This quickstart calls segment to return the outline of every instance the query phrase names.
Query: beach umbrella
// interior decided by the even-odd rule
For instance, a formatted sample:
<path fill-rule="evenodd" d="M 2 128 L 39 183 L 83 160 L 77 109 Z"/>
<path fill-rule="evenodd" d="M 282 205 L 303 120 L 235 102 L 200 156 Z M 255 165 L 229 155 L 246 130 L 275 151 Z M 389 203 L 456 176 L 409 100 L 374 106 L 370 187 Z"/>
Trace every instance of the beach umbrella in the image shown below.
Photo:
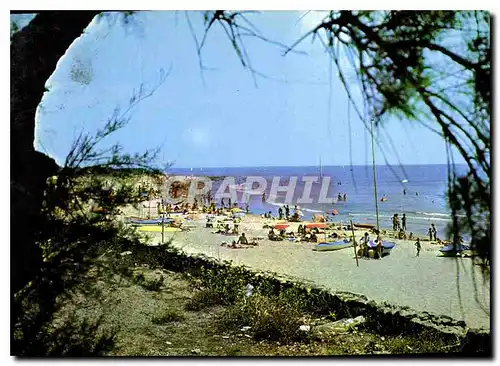
<path fill-rule="evenodd" d="M 289 227 L 289 225 L 287 224 L 276 224 L 278 225 L 274 225 L 274 228 L 278 230 L 285 229 Z"/>

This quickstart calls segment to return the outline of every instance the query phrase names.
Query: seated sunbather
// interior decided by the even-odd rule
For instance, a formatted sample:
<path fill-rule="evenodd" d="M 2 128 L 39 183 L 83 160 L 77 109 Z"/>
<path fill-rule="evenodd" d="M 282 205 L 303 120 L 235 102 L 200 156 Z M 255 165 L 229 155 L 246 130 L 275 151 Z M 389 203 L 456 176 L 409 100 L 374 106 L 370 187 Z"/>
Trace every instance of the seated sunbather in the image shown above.
<path fill-rule="evenodd" d="M 238 240 L 237 244 L 243 244 L 247 245 L 248 243 L 248 241 L 245 235 L 245 233 L 242 233 Z"/>

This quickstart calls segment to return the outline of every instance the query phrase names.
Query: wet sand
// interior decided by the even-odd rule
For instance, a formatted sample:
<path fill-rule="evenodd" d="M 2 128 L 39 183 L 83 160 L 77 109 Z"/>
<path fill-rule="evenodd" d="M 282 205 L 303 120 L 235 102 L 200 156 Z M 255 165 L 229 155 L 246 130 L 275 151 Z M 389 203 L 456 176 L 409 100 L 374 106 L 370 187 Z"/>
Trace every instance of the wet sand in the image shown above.
<path fill-rule="evenodd" d="M 420 256 L 416 257 L 415 240 L 402 240 L 386 238 L 398 244 L 389 255 L 380 260 L 361 258 L 357 268 L 353 248 L 324 252 L 313 251 L 314 243 L 296 243 L 285 240 L 278 242 L 267 240 L 268 229 L 262 229 L 263 223 L 271 221 L 255 216 L 245 216 L 240 226 L 240 232 L 245 232 L 247 237 L 266 236 L 266 240 L 258 240 L 259 246 L 246 249 L 232 249 L 219 246 L 223 241 L 230 242 L 237 239 L 237 235 L 233 237 L 211 233 L 215 229 L 205 228 L 205 219 L 192 220 L 188 224 L 192 229 L 187 232 L 165 233 L 165 240 L 172 239 L 174 245 L 188 253 L 201 253 L 221 260 L 231 260 L 238 264 L 243 264 L 256 270 L 269 271 L 310 281 L 335 291 L 347 291 L 362 294 L 372 300 L 408 306 L 416 310 L 450 316 L 458 320 L 464 320 L 469 327 L 479 327 L 490 328 L 490 286 L 489 279 L 484 286 L 478 266 L 474 266 L 474 274 L 470 258 L 445 258 L 437 256 L 440 246 L 423 241 Z M 155 243 L 161 241 L 161 233 L 150 233 Z M 364 229 L 355 231 L 357 241 L 363 235 Z M 477 284 L 477 301 L 475 295 L 473 275 Z M 298 224 L 292 224 L 295 232 Z"/>

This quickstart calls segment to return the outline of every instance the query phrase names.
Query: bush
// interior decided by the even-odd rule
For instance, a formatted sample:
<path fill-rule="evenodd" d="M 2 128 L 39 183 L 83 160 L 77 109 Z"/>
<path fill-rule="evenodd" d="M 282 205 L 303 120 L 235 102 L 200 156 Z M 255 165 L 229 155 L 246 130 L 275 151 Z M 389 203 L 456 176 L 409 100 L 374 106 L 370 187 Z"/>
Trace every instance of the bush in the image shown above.
<path fill-rule="evenodd" d="M 203 309 L 217 305 L 227 305 L 227 299 L 224 298 L 222 293 L 216 289 L 205 289 L 199 291 L 195 293 L 191 299 L 189 299 L 185 305 L 185 309 L 191 311 L 199 311 Z"/>
<path fill-rule="evenodd" d="M 256 292 L 245 301 L 241 301 L 228 308 L 219 319 L 218 326 L 222 331 L 237 330 L 244 326 L 252 327 L 248 330 L 253 336 L 255 340 L 267 340 L 283 342 L 289 342 L 303 340 L 307 340 L 307 333 L 298 328 L 305 323 L 303 310 L 300 297 L 295 297 L 293 291 L 287 290 L 276 296 L 268 297 Z"/>
<path fill-rule="evenodd" d="M 171 322 L 181 321 L 185 319 L 185 317 L 182 313 L 175 309 L 166 309 L 160 314 L 152 318 L 152 323 L 158 325 L 162 325 Z"/>
<path fill-rule="evenodd" d="M 162 286 L 164 281 L 164 277 L 162 275 L 158 278 L 148 279 L 145 278 L 143 274 L 140 274 L 135 277 L 134 282 L 138 284 L 147 290 L 152 291 L 156 291 L 160 290 Z"/>
<path fill-rule="evenodd" d="M 247 282 L 241 274 L 243 270 L 241 266 L 227 269 L 222 274 L 213 269 L 207 269 L 202 267 L 196 279 L 192 277 L 189 278 L 195 285 L 201 288 L 186 304 L 186 310 L 194 311 L 198 311 L 211 306 L 220 305 L 228 306 L 236 303 L 243 298 L 244 290 Z"/>

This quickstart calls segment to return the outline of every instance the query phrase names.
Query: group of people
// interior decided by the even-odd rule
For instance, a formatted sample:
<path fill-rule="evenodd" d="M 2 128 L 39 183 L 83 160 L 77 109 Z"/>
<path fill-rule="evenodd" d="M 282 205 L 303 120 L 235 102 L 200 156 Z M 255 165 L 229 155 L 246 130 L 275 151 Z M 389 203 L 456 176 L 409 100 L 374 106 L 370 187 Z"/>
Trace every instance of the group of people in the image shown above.
<path fill-rule="evenodd" d="M 406 221 L 406 216 L 404 212 L 401 219 L 401 223 L 399 219 L 399 215 L 396 213 L 395 213 L 392 218 L 393 230 L 396 232 L 402 231 L 406 231 L 407 230 Z"/>
<path fill-rule="evenodd" d="M 293 231 L 288 233 L 284 228 L 279 230 L 277 234 L 272 226 L 268 234 L 268 239 L 274 241 L 279 241 L 283 240 L 287 238 L 293 238 L 297 241 L 304 241 L 317 242 L 317 236 L 319 233 L 319 229 L 315 228 L 312 229 L 308 232 L 305 226 L 299 225 L 296 235 Z"/>
<path fill-rule="evenodd" d="M 245 248 L 245 246 L 256 246 L 258 245 L 256 241 L 255 240 L 251 240 L 249 241 L 245 235 L 246 234 L 242 232 L 237 241 L 233 240 L 231 244 L 227 244 L 226 242 L 221 243 L 221 246 L 225 246 L 229 248 L 236 249 Z"/>
<path fill-rule="evenodd" d="M 432 240 L 436 241 L 438 240 L 437 235 L 437 230 L 434 223 L 432 223 L 429 228 L 428 232 L 429 236 L 429 240 L 432 241 Z"/>
<path fill-rule="evenodd" d="M 284 217 L 287 221 L 296 222 L 300 221 L 299 210 L 298 206 L 296 204 L 294 208 L 294 213 L 291 217 L 290 214 L 290 208 L 288 204 L 284 206 L 284 209 L 281 207 L 278 208 L 278 220 L 282 220 Z"/>
<path fill-rule="evenodd" d="M 343 194 L 339 192 L 337 197 L 337 201 L 339 202 L 343 201 L 347 201 L 347 197 L 346 193 L 343 193 Z"/>
<path fill-rule="evenodd" d="M 363 236 L 360 240 L 360 248 L 358 252 L 360 256 L 369 257 L 369 253 L 370 247 L 369 245 L 370 239 L 368 232 L 365 232 Z M 378 260 L 382 258 L 383 250 L 383 243 L 381 238 L 379 234 L 374 241 L 375 245 L 376 243 L 375 250 L 375 256 Z"/>

